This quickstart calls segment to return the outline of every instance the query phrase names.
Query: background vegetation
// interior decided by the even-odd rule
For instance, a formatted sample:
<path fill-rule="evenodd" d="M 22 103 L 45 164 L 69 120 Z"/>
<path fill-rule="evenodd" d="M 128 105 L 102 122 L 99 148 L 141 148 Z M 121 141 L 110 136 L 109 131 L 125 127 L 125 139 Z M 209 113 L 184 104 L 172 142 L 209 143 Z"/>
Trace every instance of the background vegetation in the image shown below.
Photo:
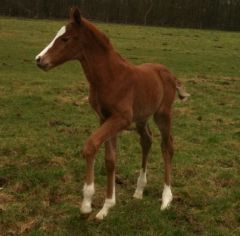
<path fill-rule="evenodd" d="M 152 25 L 199 28 L 209 28 L 233 30 L 240 30 L 240 0 L 167 0 L 86 0 L 33 0 L 1 0 L 0 9 L 0 15 L 17 16 L 44 18 L 65 18 L 68 14 L 69 9 L 72 5 L 76 5 L 80 6 L 83 13 L 89 18 L 106 22 L 111 22 Z"/>
<path fill-rule="evenodd" d="M 111 39 L 122 55 L 137 64 L 145 62 L 165 63 L 183 82 L 192 96 L 186 104 L 176 100 L 174 107 L 174 126 L 175 154 L 173 164 L 173 187 L 174 199 L 171 208 L 164 212 L 160 211 L 160 199 L 163 183 L 163 166 L 160 149 L 158 129 L 151 123 L 154 139 L 148 170 L 148 183 L 143 201 L 139 201 L 132 198 L 136 184 L 140 163 L 140 148 L 137 135 L 133 131 L 123 132 L 119 139 L 117 172 L 118 176 L 117 193 L 117 205 L 103 222 L 96 222 L 93 218 L 104 202 L 105 171 L 102 151 L 98 154 L 96 166 L 96 194 L 94 200 L 94 212 L 87 218 L 82 217 L 79 210 L 82 194 L 83 179 L 85 171 L 85 163 L 81 156 L 81 151 L 84 141 L 97 126 L 98 121 L 85 99 L 88 93 L 88 86 L 78 62 L 70 62 L 47 73 L 40 71 L 35 65 L 34 56 L 47 45 L 64 22 L 43 20 L 22 20 L 11 18 L 0 18 L 0 235 L 159 235 L 240 235 L 240 171 L 239 147 L 240 131 L 240 111 L 239 106 L 240 92 L 240 37 L 239 33 L 168 28 L 147 27 L 106 24 L 97 24 Z"/>

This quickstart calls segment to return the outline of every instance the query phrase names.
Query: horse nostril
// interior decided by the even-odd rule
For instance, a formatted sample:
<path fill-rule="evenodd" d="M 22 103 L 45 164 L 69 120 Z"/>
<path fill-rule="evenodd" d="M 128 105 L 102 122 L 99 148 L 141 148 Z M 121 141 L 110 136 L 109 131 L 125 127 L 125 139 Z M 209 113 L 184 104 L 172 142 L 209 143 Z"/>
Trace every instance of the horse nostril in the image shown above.
<path fill-rule="evenodd" d="M 36 57 L 35 61 L 36 59 L 36 64 L 39 68 L 44 70 L 47 71 L 48 70 L 50 65 L 49 64 L 45 58 L 38 56 L 40 57 Z"/>
<path fill-rule="evenodd" d="M 39 64 L 40 64 L 41 58 L 42 57 L 37 57 L 36 59 L 36 63 Z"/>

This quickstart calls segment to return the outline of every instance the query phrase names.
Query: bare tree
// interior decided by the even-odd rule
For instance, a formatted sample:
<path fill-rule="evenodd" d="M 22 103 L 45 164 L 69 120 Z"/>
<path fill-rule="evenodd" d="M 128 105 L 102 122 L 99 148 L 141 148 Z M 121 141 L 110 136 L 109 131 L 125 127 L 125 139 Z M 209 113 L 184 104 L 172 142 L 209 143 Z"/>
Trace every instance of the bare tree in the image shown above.
<path fill-rule="evenodd" d="M 1 0 L 0 9 L 0 14 L 4 15 L 45 18 L 60 18 L 67 17 L 69 8 L 74 5 L 79 5 L 84 15 L 89 18 L 107 22 L 132 23 L 148 25 L 151 24 L 166 26 L 205 28 L 212 28 L 234 30 L 240 30 L 240 0 L 180 0 L 124 0 L 42 0 Z"/>
<path fill-rule="evenodd" d="M 149 3 L 149 8 L 148 6 L 146 13 L 145 11 L 144 20 L 144 25 L 147 25 L 147 18 L 153 7 L 153 1 L 151 0 L 146 1 Z"/>

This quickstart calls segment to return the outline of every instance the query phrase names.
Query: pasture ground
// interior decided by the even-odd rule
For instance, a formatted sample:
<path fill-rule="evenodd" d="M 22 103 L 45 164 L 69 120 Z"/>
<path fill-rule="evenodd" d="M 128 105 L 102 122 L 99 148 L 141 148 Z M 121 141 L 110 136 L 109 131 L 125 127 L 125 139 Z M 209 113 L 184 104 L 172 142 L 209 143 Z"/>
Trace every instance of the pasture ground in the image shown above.
<path fill-rule="evenodd" d="M 101 29 L 105 31 L 121 54 L 136 64 L 147 62 L 155 62 L 167 65 L 185 85 L 188 92 L 192 95 L 188 102 L 182 103 L 177 99 L 173 110 L 174 116 L 173 129 L 175 148 L 175 154 L 173 162 L 173 188 L 174 198 L 171 208 L 165 212 L 160 211 L 160 199 L 163 183 L 163 162 L 161 156 L 158 131 L 150 121 L 154 139 L 148 169 L 148 182 L 143 201 L 132 199 L 136 184 L 140 163 L 140 149 L 137 135 L 131 131 L 123 132 L 119 138 L 117 173 L 118 177 L 117 192 L 117 205 L 103 222 L 96 222 L 93 217 L 101 207 L 104 200 L 105 172 L 102 148 L 97 157 L 96 166 L 96 194 L 94 200 L 94 212 L 87 218 L 82 217 L 79 210 L 82 194 L 83 179 L 85 171 L 85 163 L 81 156 L 81 150 L 86 139 L 97 126 L 98 122 L 95 114 L 84 99 L 88 93 L 88 86 L 78 62 L 70 62 L 47 73 L 42 72 L 35 66 L 34 57 L 53 37 L 63 23 L 63 21 L 29 20 L 0 17 L 0 235 L 179 235 L 240 235 L 240 229 L 240 143 L 240 33 L 202 30 L 133 26 L 106 24 L 97 24 Z"/>

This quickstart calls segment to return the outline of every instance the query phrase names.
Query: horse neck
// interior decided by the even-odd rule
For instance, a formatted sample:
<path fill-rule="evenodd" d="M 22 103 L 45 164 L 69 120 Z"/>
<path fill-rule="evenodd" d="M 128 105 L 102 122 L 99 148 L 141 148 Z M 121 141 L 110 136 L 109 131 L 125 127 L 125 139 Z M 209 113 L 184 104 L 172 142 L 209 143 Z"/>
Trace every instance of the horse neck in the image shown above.
<path fill-rule="evenodd" d="M 109 80 L 113 79 L 112 75 L 113 71 L 123 65 L 124 59 L 115 51 L 107 37 L 92 24 L 87 21 L 85 23 L 88 29 L 88 36 L 87 43 L 83 50 L 83 56 L 80 60 L 81 63 L 86 76 L 91 85 L 98 87 L 103 86 L 109 82 Z"/>

